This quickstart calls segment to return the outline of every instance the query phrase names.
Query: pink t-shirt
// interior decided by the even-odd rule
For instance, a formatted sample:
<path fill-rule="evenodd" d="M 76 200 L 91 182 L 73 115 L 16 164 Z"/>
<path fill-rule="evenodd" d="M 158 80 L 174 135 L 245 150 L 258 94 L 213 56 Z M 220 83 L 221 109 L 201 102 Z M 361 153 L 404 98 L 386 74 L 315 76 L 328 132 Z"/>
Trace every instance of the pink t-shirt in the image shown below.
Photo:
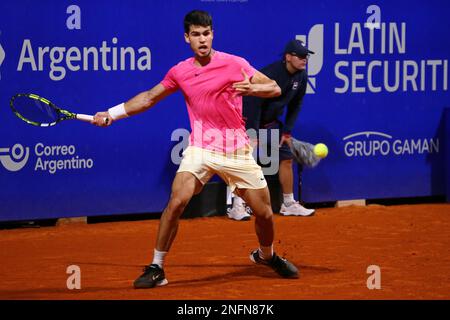
<path fill-rule="evenodd" d="M 182 90 L 187 105 L 191 126 L 190 145 L 221 152 L 231 152 L 248 144 L 248 137 L 245 131 L 245 123 L 242 117 L 242 97 L 232 87 L 232 83 L 243 81 L 244 77 L 241 71 L 243 69 L 250 78 L 255 74 L 255 70 L 244 58 L 221 52 L 215 51 L 209 64 L 202 67 L 195 65 L 193 57 L 179 63 L 170 69 L 161 83 L 167 90 Z"/>

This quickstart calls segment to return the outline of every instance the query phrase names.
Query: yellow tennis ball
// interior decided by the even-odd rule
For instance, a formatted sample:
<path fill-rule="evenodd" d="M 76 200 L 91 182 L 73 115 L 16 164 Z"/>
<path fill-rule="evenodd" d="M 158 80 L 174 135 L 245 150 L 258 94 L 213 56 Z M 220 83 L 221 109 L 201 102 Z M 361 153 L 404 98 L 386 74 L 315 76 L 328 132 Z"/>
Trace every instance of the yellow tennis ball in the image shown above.
<path fill-rule="evenodd" d="M 319 143 L 314 146 L 314 152 L 317 157 L 321 158 L 325 158 L 328 154 L 328 149 L 326 145 L 322 143 Z"/>

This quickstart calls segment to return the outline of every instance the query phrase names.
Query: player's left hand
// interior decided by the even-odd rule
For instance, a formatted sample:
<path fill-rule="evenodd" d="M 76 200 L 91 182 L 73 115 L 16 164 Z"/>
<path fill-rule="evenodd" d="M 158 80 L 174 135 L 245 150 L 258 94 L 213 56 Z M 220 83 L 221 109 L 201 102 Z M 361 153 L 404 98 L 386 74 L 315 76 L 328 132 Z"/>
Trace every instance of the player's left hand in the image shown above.
<path fill-rule="evenodd" d="M 254 91 L 252 91 L 253 87 L 252 84 L 250 81 L 249 77 L 246 73 L 244 69 L 241 69 L 241 72 L 244 77 L 244 80 L 239 82 L 234 83 L 232 86 L 239 94 L 244 96 L 249 95 Z"/>

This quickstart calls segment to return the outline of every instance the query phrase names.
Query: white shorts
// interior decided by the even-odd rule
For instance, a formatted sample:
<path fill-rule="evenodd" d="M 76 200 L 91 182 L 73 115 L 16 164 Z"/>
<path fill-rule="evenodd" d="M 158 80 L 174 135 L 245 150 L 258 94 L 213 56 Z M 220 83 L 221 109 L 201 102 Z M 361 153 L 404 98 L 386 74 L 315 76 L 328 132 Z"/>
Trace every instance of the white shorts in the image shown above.
<path fill-rule="evenodd" d="M 232 153 L 225 153 L 217 152 L 193 146 L 189 146 L 183 153 L 183 158 L 177 172 L 191 172 L 202 184 L 206 184 L 214 174 L 219 175 L 233 192 L 236 188 L 241 189 L 261 189 L 266 187 L 267 183 L 261 168 L 256 162 L 252 155 L 253 149 L 248 145 L 239 149 Z"/>

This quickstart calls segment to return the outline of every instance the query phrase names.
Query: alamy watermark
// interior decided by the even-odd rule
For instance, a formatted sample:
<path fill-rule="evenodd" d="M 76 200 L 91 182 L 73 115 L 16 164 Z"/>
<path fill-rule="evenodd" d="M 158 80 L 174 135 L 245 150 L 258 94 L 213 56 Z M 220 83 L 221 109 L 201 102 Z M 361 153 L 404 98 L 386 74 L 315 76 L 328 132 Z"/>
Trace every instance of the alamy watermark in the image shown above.
<path fill-rule="evenodd" d="M 67 279 L 66 283 L 67 289 L 72 290 L 77 289 L 75 290 L 80 290 L 81 288 L 81 268 L 77 265 L 71 265 L 67 267 L 66 272 L 66 273 L 70 275 Z"/>
<path fill-rule="evenodd" d="M 371 290 L 377 289 L 377 290 L 381 289 L 381 270 L 379 266 L 377 265 L 370 265 L 369 267 L 368 265 L 366 272 L 371 275 L 367 278 L 366 284 L 368 289 Z"/>

